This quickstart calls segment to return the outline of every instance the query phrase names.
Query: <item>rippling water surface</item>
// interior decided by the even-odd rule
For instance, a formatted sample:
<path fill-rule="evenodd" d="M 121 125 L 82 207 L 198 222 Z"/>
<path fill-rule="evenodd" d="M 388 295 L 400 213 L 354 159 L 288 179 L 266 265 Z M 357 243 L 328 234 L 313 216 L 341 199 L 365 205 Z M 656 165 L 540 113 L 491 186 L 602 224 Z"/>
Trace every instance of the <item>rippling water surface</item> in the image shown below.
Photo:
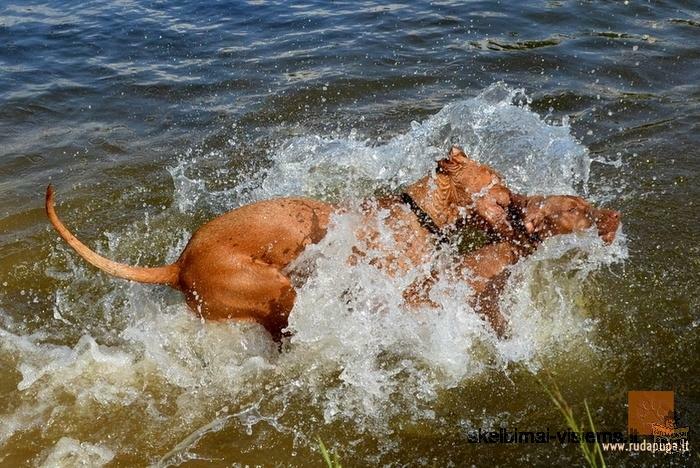
<path fill-rule="evenodd" d="M 348 464 L 506 465 L 581 464 L 577 447 L 469 445 L 466 434 L 473 429 L 565 430 L 564 423 L 535 378 L 545 368 L 553 372 L 567 399 L 581 415 L 586 398 L 600 430 L 624 431 L 627 423 L 627 390 L 674 390 L 681 423 L 697 429 L 700 249 L 698 245 L 700 144 L 700 9 L 691 2 L 476 2 L 347 3 L 144 1 L 86 2 L 9 0 L 0 6 L 0 321 L 0 465 L 147 465 L 318 464 L 317 435 Z M 346 265 L 358 219 L 351 213 L 338 218 L 328 237 L 301 257 L 315 272 L 301 289 L 289 322 L 294 334 L 281 353 L 258 325 L 200 323 L 174 291 L 112 279 L 87 266 L 52 233 L 43 213 L 43 190 L 50 180 L 57 188 L 61 216 L 84 241 L 110 257 L 135 264 L 154 265 L 174 260 L 195 228 L 206 220 L 245 203 L 282 195 L 304 195 L 326 200 L 352 200 L 397 190 L 426 173 L 452 141 L 464 145 L 476 158 L 497 168 L 515 190 L 530 193 L 576 193 L 623 212 L 623 226 L 614 245 L 605 248 L 592 233 L 550 240 L 533 256 L 515 266 L 500 305 L 512 322 L 512 337 L 500 342 L 445 283 L 435 288 L 440 310 L 408 311 L 402 307 L 402 280 L 390 280 L 368 264 Z M 611 455 L 611 465 L 687 464 L 696 458 Z"/>

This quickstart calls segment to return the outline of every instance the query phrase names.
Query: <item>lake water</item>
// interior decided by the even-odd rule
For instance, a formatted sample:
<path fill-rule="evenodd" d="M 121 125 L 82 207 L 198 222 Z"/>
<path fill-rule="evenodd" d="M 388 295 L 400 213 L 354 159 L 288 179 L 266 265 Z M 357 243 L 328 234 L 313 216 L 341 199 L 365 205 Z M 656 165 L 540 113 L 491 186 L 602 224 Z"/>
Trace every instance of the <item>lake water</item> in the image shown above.
<path fill-rule="evenodd" d="M 577 465 L 584 462 L 576 444 L 470 444 L 467 435 L 474 428 L 565 431 L 566 425 L 536 378 L 550 371 L 580 418 L 587 400 L 598 430 L 626 431 L 629 390 L 674 390 L 680 423 L 698 429 L 698 338 L 700 286 L 700 7 L 692 2 L 475 1 L 471 2 L 220 2 L 123 0 L 106 2 L 6 0 L 0 6 L 0 372 L 0 465 L 181 466 L 320 465 L 317 435 L 348 465 Z M 512 188 L 526 193 L 576 193 L 623 213 L 623 225 L 613 246 L 604 247 L 592 233 L 554 239 L 514 268 L 500 305 L 511 321 L 512 337 L 500 342 L 459 297 L 439 290 L 440 311 L 407 311 L 401 304 L 402 284 L 361 263 L 352 269 L 345 262 L 358 220 L 350 214 L 340 218 L 325 240 L 306 254 L 316 272 L 300 291 L 289 325 L 295 333 L 280 352 L 257 325 L 200 323 L 175 291 L 113 279 L 84 264 L 50 229 L 42 208 L 46 184 L 56 186 L 59 214 L 79 237 L 105 255 L 132 264 L 155 265 L 174 260 L 195 228 L 206 220 L 245 203 L 282 195 L 304 195 L 326 200 L 351 200 L 394 191 L 428 172 L 453 141 L 503 173 Z M 607 454 L 609 465 L 683 465 L 699 459 L 685 456 Z"/>

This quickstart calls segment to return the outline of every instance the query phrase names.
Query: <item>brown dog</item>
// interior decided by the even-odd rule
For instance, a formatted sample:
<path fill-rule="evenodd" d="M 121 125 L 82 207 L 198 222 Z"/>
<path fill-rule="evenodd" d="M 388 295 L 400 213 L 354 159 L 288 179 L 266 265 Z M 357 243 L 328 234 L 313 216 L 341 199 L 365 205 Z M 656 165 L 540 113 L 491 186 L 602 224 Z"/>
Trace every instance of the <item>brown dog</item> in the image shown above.
<path fill-rule="evenodd" d="M 296 294 L 284 270 L 310 244 L 319 242 L 326 234 L 332 213 L 343 210 L 336 206 L 304 198 L 283 198 L 259 202 L 233 210 L 205 224 L 196 231 L 178 260 L 173 264 L 152 268 L 136 267 L 114 262 L 97 254 L 72 235 L 54 211 L 53 190 L 49 185 L 46 196 L 46 210 L 51 223 L 64 240 L 88 262 L 113 276 L 145 283 L 165 284 L 183 292 L 190 308 L 203 318 L 217 320 L 225 319 L 254 320 L 264 325 L 274 337 L 279 337 L 294 303 Z M 512 194 L 493 170 L 468 158 L 461 149 L 453 146 L 447 159 L 439 162 L 436 174 L 427 176 L 408 187 L 403 200 L 384 198 L 365 209 L 366 225 L 357 235 L 367 249 L 379 250 L 385 253 L 373 263 L 392 275 L 404 273 L 430 258 L 438 247 L 436 241 L 465 222 L 480 226 L 506 241 L 485 247 L 462 259 L 465 277 L 476 291 L 476 303 L 500 335 L 506 324 L 497 307 L 497 297 L 505 268 L 526 253 L 526 241 L 536 234 L 551 235 L 589 228 L 596 218 L 592 207 L 579 215 L 589 220 L 562 225 L 571 215 L 555 215 L 562 203 L 541 201 L 528 204 L 530 199 Z M 377 231 L 371 224 L 377 209 L 388 209 L 386 224 L 393 234 L 394 246 L 382 246 Z M 513 206 L 520 207 L 520 214 L 509 218 Z M 611 225 L 605 228 L 605 234 L 615 237 Z M 511 225 L 514 221 L 526 227 L 526 232 Z M 357 256 L 367 255 L 362 247 L 355 250 Z"/>

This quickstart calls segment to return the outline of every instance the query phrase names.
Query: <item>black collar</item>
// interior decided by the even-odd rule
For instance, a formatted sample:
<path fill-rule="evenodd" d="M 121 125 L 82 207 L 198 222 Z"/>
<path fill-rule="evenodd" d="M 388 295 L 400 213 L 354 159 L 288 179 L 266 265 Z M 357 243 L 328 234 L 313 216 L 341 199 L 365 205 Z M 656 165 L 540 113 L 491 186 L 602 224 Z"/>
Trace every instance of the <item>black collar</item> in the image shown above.
<path fill-rule="evenodd" d="M 401 196 L 402 202 L 408 205 L 417 218 L 421 226 L 437 238 L 438 243 L 445 243 L 449 242 L 449 238 L 445 232 L 438 227 L 428 213 L 423 210 L 407 192 L 403 192 Z"/>

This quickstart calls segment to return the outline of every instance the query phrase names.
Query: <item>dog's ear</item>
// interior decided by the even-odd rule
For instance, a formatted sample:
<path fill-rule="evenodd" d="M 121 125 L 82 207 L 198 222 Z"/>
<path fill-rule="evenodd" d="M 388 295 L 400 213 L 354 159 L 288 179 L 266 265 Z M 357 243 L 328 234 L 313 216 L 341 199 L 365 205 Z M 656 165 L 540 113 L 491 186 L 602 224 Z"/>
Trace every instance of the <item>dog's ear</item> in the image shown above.
<path fill-rule="evenodd" d="M 599 235 L 606 244 L 610 244 L 614 239 L 620 223 L 620 212 L 615 210 L 603 209 L 594 209 L 593 216 L 594 214 L 594 221 Z"/>
<path fill-rule="evenodd" d="M 469 158 L 461 147 L 453 145 L 449 151 L 447 158 L 438 161 L 438 172 L 449 174 L 453 173 L 457 167 L 466 163 L 469 161 Z"/>

